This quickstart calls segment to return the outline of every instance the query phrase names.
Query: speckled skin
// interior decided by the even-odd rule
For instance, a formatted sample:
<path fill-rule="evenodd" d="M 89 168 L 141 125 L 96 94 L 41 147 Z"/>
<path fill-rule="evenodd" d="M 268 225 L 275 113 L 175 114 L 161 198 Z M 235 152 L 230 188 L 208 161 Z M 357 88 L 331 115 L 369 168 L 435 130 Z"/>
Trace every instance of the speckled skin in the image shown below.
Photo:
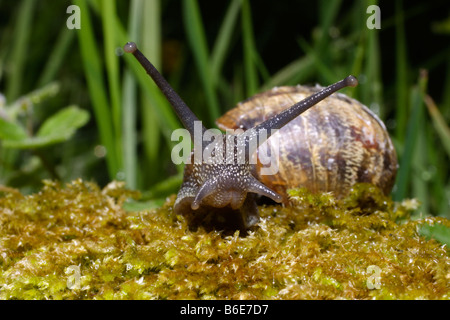
<path fill-rule="evenodd" d="M 381 188 L 385 194 L 389 193 L 393 186 L 397 169 L 397 158 L 395 150 L 384 125 L 373 112 L 359 102 L 341 93 L 335 93 L 305 112 L 282 128 L 265 143 L 271 143 L 273 137 L 279 135 L 280 147 L 279 175 L 259 175 L 261 162 L 252 168 L 255 177 L 267 186 L 283 196 L 283 202 L 287 203 L 286 189 L 296 187 L 306 187 L 313 192 L 330 191 L 339 196 L 345 195 L 354 184 L 360 182 L 369 182 Z M 279 87 L 257 95 L 241 103 L 216 121 L 221 130 L 240 128 L 246 130 L 271 117 L 317 91 L 322 87 L 295 86 L 297 87 Z"/>
<path fill-rule="evenodd" d="M 215 220 L 211 225 L 225 224 L 229 226 L 233 225 L 244 230 L 258 221 L 258 214 L 254 194 L 260 194 L 269 197 L 278 202 L 282 201 L 281 197 L 257 180 L 251 172 L 254 168 L 249 163 L 249 159 L 244 157 L 244 163 L 238 162 L 240 152 L 245 152 L 245 148 L 239 149 L 236 143 L 238 139 L 234 139 L 233 161 L 226 164 L 222 161 L 216 161 L 195 163 L 193 151 L 191 155 L 191 163 L 185 166 L 183 182 L 174 205 L 175 213 L 187 216 L 191 221 Z M 226 159 L 226 151 L 223 149 L 223 159 Z M 225 144 L 227 136 L 222 136 Z"/>

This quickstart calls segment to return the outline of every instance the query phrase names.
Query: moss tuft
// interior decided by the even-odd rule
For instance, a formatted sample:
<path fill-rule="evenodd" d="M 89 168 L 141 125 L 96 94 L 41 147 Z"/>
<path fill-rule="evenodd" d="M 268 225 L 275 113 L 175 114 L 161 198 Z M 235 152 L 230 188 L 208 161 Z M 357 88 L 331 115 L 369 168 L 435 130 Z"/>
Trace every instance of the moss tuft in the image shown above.
<path fill-rule="evenodd" d="M 422 237 L 418 231 L 423 224 L 439 225 L 450 228 L 450 221 L 442 218 L 431 218 L 415 221 L 408 220 L 409 211 L 416 208 L 411 200 L 396 204 L 370 185 L 357 185 L 345 199 L 336 199 L 330 194 L 311 194 L 302 189 L 290 190 L 293 207 L 260 206 L 261 220 L 256 227 L 244 236 L 237 231 L 228 236 L 218 230 L 207 232 L 201 227 L 191 232 L 184 217 L 175 215 L 172 208 L 175 197 L 170 197 L 161 208 L 137 212 L 128 212 L 123 209 L 124 200 L 138 195 L 124 189 L 123 184 L 114 182 L 103 189 L 92 183 L 77 180 L 65 186 L 47 180 L 39 193 L 27 196 L 8 188 L 0 188 L 0 299 L 359 299 L 450 299 L 450 258 L 448 248 L 440 242 Z"/>

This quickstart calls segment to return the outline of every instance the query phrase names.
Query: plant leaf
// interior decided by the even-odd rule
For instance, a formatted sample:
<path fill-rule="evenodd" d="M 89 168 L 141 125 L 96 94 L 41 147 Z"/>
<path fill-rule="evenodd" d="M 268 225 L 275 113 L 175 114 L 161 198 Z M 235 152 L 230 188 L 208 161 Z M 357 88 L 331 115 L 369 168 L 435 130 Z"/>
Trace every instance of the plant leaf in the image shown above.
<path fill-rule="evenodd" d="M 34 137 L 28 137 L 23 129 L 17 125 L 13 126 L 9 122 L 9 127 L 0 122 L 0 136 L 3 131 L 7 130 L 10 136 L 4 140 L 4 147 L 25 149 L 32 148 L 38 148 L 68 140 L 73 135 L 77 129 L 85 124 L 89 119 L 89 113 L 74 106 L 65 108 L 46 120 Z M 21 134 L 19 128 L 23 130 Z"/>
<path fill-rule="evenodd" d="M 428 95 L 426 95 L 424 100 L 427 106 L 429 112 L 432 118 L 434 127 L 440 138 L 441 138 L 442 144 L 450 158 L 450 129 L 441 113 L 431 97 Z"/>
<path fill-rule="evenodd" d="M 433 225 L 427 224 L 422 225 L 419 230 L 419 234 L 427 238 L 428 239 L 432 238 L 448 246 L 450 246 L 450 228 L 449 228 L 442 224 L 438 223 L 437 223 Z"/>
<path fill-rule="evenodd" d="M 18 124 L 8 121 L 0 117 L 0 139 L 16 141 L 19 141 L 27 138 L 28 137 L 23 127 Z"/>
<path fill-rule="evenodd" d="M 80 109 L 76 106 L 70 106 L 63 109 L 45 121 L 35 136 L 40 138 L 47 137 L 54 137 L 54 139 L 61 138 L 58 140 L 62 141 L 66 140 L 72 136 L 77 129 L 87 123 L 89 119 L 89 114 L 87 111 Z"/>

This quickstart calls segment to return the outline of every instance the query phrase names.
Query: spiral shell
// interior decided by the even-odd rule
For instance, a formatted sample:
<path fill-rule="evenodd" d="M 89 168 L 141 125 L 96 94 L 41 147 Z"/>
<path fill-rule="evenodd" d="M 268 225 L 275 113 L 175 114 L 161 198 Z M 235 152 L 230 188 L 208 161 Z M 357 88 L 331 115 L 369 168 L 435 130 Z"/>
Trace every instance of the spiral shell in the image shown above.
<path fill-rule="evenodd" d="M 398 165 L 396 153 L 383 122 L 369 109 L 358 101 L 340 93 L 335 93 L 301 115 L 282 128 L 264 143 L 279 142 L 279 172 L 274 175 L 260 175 L 263 166 L 259 160 L 255 166 L 253 173 L 257 179 L 283 196 L 283 201 L 287 202 L 287 188 L 305 187 L 312 192 L 332 192 L 339 197 L 345 195 L 355 183 L 366 182 L 378 186 L 385 194 L 389 194 L 393 186 Z M 292 87 L 277 87 L 254 96 L 240 103 L 217 120 L 217 124 L 221 130 L 241 128 L 245 130 L 251 128 L 321 89 L 321 87 L 299 86 Z M 259 153 L 264 144 L 256 151 Z"/>

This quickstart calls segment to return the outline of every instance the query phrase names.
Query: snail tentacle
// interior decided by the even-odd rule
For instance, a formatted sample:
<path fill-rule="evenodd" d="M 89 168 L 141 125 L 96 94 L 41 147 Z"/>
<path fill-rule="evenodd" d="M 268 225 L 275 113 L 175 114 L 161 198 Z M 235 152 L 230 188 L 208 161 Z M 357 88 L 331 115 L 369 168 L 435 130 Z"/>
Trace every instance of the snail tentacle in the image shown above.
<path fill-rule="evenodd" d="M 357 79 L 351 75 L 344 79 L 337 82 L 327 87 L 296 103 L 290 107 L 279 114 L 261 123 L 253 128 L 257 133 L 261 130 L 267 130 L 267 138 L 269 138 L 271 134 L 273 129 L 279 129 L 284 126 L 295 118 L 327 97 L 341 89 L 349 86 L 353 87 L 357 85 L 358 83 Z"/>
<path fill-rule="evenodd" d="M 192 139 L 194 136 L 194 123 L 199 120 L 191 110 L 165 79 L 158 71 L 148 59 L 141 53 L 134 42 L 128 42 L 124 47 L 124 52 L 132 53 L 146 71 L 151 77 L 157 85 L 161 91 L 166 97 L 172 106 L 178 117 L 183 124 L 183 126 L 190 132 Z M 206 128 L 202 125 L 202 132 L 206 132 Z"/>

